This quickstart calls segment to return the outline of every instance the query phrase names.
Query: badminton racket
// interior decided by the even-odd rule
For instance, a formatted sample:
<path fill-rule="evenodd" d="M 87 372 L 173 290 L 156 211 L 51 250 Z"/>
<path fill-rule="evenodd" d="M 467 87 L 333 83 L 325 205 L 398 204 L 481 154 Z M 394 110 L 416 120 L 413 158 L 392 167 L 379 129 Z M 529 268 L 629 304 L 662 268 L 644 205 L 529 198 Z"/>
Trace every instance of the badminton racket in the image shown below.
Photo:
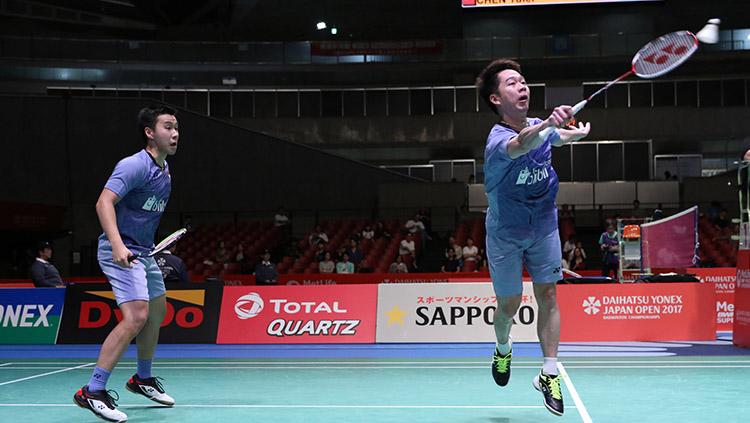
<path fill-rule="evenodd" d="M 646 79 L 652 79 L 663 75 L 675 69 L 685 62 L 698 48 L 699 41 L 691 31 L 677 31 L 662 36 L 643 46 L 635 55 L 632 60 L 630 69 L 617 78 L 611 81 L 585 99 L 574 105 L 572 109 L 574 115 L 584 108 L 589 101 L 615 84 L 633 75 Z M 548 127 L 540 131 L 540 135 L 544 140 L 554 131 L 555 127 Z"/>
<path fill-rule="evenodd" d="M 132 262 L 138 258 L 151 257 L 168 248 L 174 244 L 182 237 L 187 233 L 187 229 L 183 228 L 174 232 L 165 238 L 149 251 L 136 254 L 129 257 L 127 261 Z"/>

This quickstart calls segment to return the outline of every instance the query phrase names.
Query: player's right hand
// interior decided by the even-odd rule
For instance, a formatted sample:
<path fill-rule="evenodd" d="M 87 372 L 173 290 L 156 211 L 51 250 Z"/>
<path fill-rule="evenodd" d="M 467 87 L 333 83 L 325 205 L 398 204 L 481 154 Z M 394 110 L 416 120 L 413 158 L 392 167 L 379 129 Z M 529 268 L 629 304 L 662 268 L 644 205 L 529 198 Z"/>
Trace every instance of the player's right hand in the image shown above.
<path fill-rule="evenodd" d="M 545 122 L 547 127 L 560 127 L 565 125 L 565 124 L 574 117 L 572 106 L 562 105 L 555 108 Z"/>
<path fill-rule="evenodd" d="M 114 263 L 123 268 L 128 268 L 132 267 L 132 262 L 129 261 L 129 257 L 135 255 L 124 245 L 112 246 L 112 256 Z"/>

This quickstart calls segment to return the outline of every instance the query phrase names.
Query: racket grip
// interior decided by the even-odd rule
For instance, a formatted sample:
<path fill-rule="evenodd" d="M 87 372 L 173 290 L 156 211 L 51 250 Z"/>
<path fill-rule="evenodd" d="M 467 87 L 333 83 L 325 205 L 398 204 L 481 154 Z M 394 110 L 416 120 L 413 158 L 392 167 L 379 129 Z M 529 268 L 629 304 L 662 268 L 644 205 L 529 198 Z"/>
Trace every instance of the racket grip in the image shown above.
<path fill-rule="evenodd" d="M 577 114 L 578 112 L 584 108 L 587 103 L 587 100 L 582 100 L 576 104 L 572 107 L 572 111 L 573 115 Z M 545 139 L 557 128 L 553 127 L 548 127 L 538 133 L 542 139 Z"/>

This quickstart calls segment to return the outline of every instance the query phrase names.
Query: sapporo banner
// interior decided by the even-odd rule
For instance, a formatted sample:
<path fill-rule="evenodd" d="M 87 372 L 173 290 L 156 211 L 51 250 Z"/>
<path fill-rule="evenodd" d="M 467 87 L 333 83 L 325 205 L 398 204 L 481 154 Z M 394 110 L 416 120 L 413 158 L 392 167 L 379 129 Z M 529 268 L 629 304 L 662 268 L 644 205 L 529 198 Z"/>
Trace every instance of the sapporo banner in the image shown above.
<path fill-rule="evenodd" d="M 326 285 L 322 286 L 231 286 L 224 288 L 217 342 L 221 344 L 338 343 L 375 343 L 375 317 L 377 298 L 377 285 Z"/>
<path fill-rule="evenodd" d="M 476 283 L 461 283 L 407 284 L 379 284 L 377 320 L 377 342 L 409 343 L 414 342 L 495 342 L 493 324 L 497 301 L 491 283 L 484 282 Z M 536 327 L 537 321 L 537 304 L 533 294 L 533 288 L 531 282 L 525 282 L 523 286 L 522 301 L 514 320 L 514 325 L 511 333 L 514 341 L 537 341 Z"/>

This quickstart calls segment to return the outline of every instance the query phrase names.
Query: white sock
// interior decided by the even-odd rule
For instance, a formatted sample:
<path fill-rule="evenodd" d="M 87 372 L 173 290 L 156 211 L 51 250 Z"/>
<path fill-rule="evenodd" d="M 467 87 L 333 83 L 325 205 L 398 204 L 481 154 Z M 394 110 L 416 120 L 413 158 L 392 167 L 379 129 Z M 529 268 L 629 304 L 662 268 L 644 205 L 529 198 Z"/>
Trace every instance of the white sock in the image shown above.
<path fill-rule="evenodd" d="M 511 351 L 512 347 L 512 340 L 509 336 L 508 338 L 508 342 L 504 344 L 496 343 L 496 348 L 498 352 L 502 355 L 506 355 Z"/>
<path fill-rule="evenodd" d="M 544 361 L 542 370 L 544 374 L 549 375 L 558 375 L 557 361 L 558 361 L 557 357 L 544 357 Z"/>

